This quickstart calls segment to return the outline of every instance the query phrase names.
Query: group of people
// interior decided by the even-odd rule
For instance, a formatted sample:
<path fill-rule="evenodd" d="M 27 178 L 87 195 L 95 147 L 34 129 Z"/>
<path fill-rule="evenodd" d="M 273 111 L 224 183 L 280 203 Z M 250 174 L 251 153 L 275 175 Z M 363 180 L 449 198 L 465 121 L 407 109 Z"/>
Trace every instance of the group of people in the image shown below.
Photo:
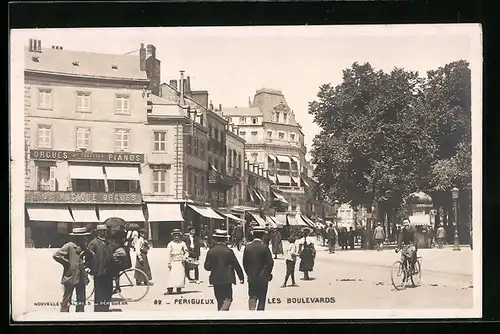
<path fill-rule="evenodd" d="M 85 306 L 86 287 L 90 281 L 89 275 L 93 277 L 95 294 L 94 307 L 94 312 L 105 312 L 109 311 L 112 295 L 120 290 L 119 284 L 116 284 L 120 271 L 133 267 L 130 252 L 133 251 L 135 256 L 135 267 L 142 270 L 135 272 L 135 280 L 138 285 L 146 283 L 153 284 L 147 256 L 149 245 L 143 230 L 136 231 L 136 235 L 132 233 L 127 235 L 125 228 L 125 222 L 119 218 L 110 218 L 103 224 L 97 225 L 92 240 L 88 242 L 91 233 L 84 227 L 80 228 L 74 228 L 69 235 L 69 240 L 53 255 L 53 259 L 64 267 L 61 282 L 64 288 L 60 312 L 69 312 L 73 292 L 76 292 L 76 312 L 84 312 Z M 114 230 L 109 228 L 107 224 L 120 226 Z"/>

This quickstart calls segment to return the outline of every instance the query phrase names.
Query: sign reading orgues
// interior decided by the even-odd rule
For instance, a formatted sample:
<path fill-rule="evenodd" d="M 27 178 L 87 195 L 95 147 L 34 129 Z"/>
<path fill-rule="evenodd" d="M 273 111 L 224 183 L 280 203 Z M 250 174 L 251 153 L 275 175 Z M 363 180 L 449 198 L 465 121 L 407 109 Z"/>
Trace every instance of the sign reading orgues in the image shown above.
<path fill-rule="evenodd" d="M 140 163 L 144 162 L 144 154 L 128 153 L 123 152 L 117 153 L 110 153 L 83 151 L 71 151 L 49 150 L 30 150 L 30 158 L 36 160 L 56 160 L 79 161 L 88 161 L 111 162 L 123 162 Z"/>
<path fill-rule="evenodd" d="M 116 193 L 94 192 L 76 192 L 50 191 L 26 191 L 25 196 L 25 203 L 85 203 L 108 204 L 140 204 L 142 201 L 141 195 L 132 193 Z"/>

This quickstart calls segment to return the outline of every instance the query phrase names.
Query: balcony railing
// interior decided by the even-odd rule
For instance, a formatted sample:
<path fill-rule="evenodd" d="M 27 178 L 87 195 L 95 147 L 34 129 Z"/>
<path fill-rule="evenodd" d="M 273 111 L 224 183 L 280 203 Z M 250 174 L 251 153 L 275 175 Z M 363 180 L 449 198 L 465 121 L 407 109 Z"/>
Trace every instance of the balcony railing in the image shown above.
<path fill-rule="evenodd" d="M 283 192 L 297 194 L 305 194 L 304 189 L 303 187 L 295 186 L 274 185 L 272 187 L 279 190 Z"/>
<path fill-rule="evenodd" d="M 214 170 L 210 170 L 209 173 L 208 180 L 210 184 L 218 185 L 226 188 L 230 188 L 240 182 L 240 179 L 226 174 L 224 174 Z"/>

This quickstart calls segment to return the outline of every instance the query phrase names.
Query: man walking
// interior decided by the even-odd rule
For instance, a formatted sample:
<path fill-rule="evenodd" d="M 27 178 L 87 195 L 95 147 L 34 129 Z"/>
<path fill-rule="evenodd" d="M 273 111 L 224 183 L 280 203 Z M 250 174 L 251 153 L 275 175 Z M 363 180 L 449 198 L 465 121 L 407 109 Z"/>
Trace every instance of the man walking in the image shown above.
<path fill-rule="evenodd" d="M 233 230 L 232 235 L 238 251 L 240 251 L 243 237 L 243 229 L 240 223 L 237 223 Z"/>
<path fill-rule="evenodd" d="M 205 270 L 210 271 L 210 281 L 213 286 L 215 298 L 216 298 L 218 311 L 228 311 L 231 305 L 233 298 L 232 284 L 236 284 L 235 271 L 242 285 L 244 282 L 244 276 L 243 271 L 233 251 L 227 246 L 228 236 L 227 232 L 223 230 L 216 230 L 212 237 L 216 243 L 207 253 L 204 265 Z"/>
<path fill-rule="evenodd" d="M 270 249 L 262 242 L 267 232 L 265 229 L 256 227 L 251 232 L 253 239 L 250 243 L 246 245 L 243 255 L 243 266 L 247 276 L 248 282 L 249 310 L 253 311 L 256 309 L 260 311 L 265 309 L 266 300 L 269 282 L 272 278 L 272 273 L 274 262 Z"/>
<path fill-rule="evenodd" d="M 438 246 L 439 249 L 442 249 L 446 235 L 446 231 L 443 226 L 444 225 L 440 224 L 439 227 L 436 232 L 436 239 Z"/>
<path fill-rule="evenodd" d="M 329 252 L 330 254 L 335 253 L 336 236 L 336 232 L 335 229 L 332 225 L 330 223 L 326 231 L 326 234 L 328 241 Z"/>
<path fill-rule="evenodd" d="M 186 235 L 185 242 L 188 249 L 188 255 L 187 262 L 185 267 L 185 271 L 187 279 L 192 283 L 200 284 L 198 263 L 201 252 L 201 243 L 200 238 L 196 236 L 195 229 L 191 229 L 189 233 Z M 190 274 L 191 270 L 195 271 L 194 272 L 194 280 Z"/>
<path fill-rule="evenodd" d="M 374 238 L 377 251 L 382 251 L 383 242 L 385 238 L 385 235 L 383 227 L 382 228 L 381 223 L 377 223 L 377 227 L 374 230 Z"/>
<path fill-rule="evenodd" d="M 107 225 L 97 225 L 96 230 L 96 237 L 89 243 L 88 248 L 94 255 L 91 273 L 94 277 L 95 300 L 94 303 L 94 312 L 109 312 L 110 303 L 113 292 L 113 274 L 111 269 L 110 271 L 110 265 L 113 260 L 113 252 L 112 247 L 107 238 Z"/>
<path fill-rule="evenodd" d="M 86 251 L 87 237 L 90 233 L 87 232 L 85 227 L 81 228 L 74 228 L 70 234 L 72 240 L 63 245 L 62 248 L 53 255 L 53 259 L 57 262 L 63 265 L 63 275 L 62 273 L 61 283 L 64 287 L 64 291 L 60 311 L 63 312 L 69 312 L 70 304 L 74 289 L 76 292 L 76 312 L 84 312 L 85 301 L 85 287 L 89 282 L 88 274 L 85 269 L 85 261 L 87 257 L 91 258 L 91 253 Z"/>
<path fill-rule="evenodd" d="M 352 251 L 354 249 L 355 245 L 355 232 L 352 227 L 349 227 L 348 237 L 349 243 L 349 247 Z"/>
<path fill-rule="evenodd" d="M 286 268 L 286 273 L 283 285 L 280 287 L 285 288 L 287 285 L 288 278 L 291 278 L 292 285 L 290 286 L 297 287 L 299 286 L 295 283 L 295 275 L 294 277 L 297 255 L 298 255 L 297 246 L 295 242 L 296 241 L 294 237 L 290 237 L 288 241 L 289 241 L 289 244 L 285 252 Z"/>

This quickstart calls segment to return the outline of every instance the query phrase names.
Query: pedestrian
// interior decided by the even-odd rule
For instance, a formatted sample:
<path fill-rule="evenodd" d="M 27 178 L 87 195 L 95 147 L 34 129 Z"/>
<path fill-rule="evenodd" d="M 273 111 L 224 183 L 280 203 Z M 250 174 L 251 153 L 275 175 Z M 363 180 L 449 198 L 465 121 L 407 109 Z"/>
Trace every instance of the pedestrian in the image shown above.
<path fill-rule="evenodd" d="M 346 250 L 347 248 L 347 230 L 345 227 L 341 227 L 339 235 L 339 242 L 342 250 Z"/>
<path fill-rule="evenodd" d="M 82 228 L 74 228 L 70 234 L 71 241 L 66 243 L 53 255 L 53 259 L 57 262 L 63 265 L 63 272 L 61 280 L 64 290 L 60 310 L 60 312 L 69 312 L 71 299 L 75 290 L 76 293 L 76 312 L 84 312 L 84 307 L 86 302 L 85 287 L 89 282 L 88 273 L 85 267 L 86 261 L 92 259 L 92 255 L 86 248 L 88 233 L 85 227 Z"/>
<path fill-rule="evenodd" d="M 326 230 L 326 236 L 328 241 L 328 245 L 329 251 L 330 254 L 335 253 L 336 235 L 334 227 L 333 228 L 332 224 L 329 224 L 328 228 Z"/>
<path fill-rule="evenodd" d="M 186 245 L 188 249 L 188 256 L 185 268 L 186 278 L 192 283 L 200 284 L 201 282 L 199 279 L 199 259 L 201 252 L 201 242 L 200 238 L 196 234 L 195 229 L 191 229 L 186 239 L 187 243 Z M 194 271 L 194 278 L 191 278 L 191 271 Z"/>
<path fill-rule="evenodd" d="M 264 229 L 256 227 L 251 232 L 253 240 L 245 246 L 243 257 L 243 266 L 247 275 L 248 285 L 248 291 L 249 301 L 248 299 L 249 310 L 253 311 L 256 310 L 260 311 L 265 309 L 269 281 L 272 281 L 272 272 L 274 265 L 273 257 L 269 248 L 263 243 L 263 239 L 268 232 Z"/>
<path fill-rule="evenodd" d="M 443 248 L 444 241 L 446 237 L 446 231 L 443 226 L 444 225 L 440 224 L 436 232 L 436 239 L 438 246 L 439 250 Z"/>
<path fill-rule="evenodd" d="M 381 223 L 377 223 L 377 225 L 375 229 L 374 230 L 374 239 L 377 251 L 382 251 L 382 248 L 385 237 L 385 235 L 383 227 L 382 228 Z"/>
<path fill-rule="evenodd" d="M 352 227 L 349 227 L 348 237 L 349 247 L 352 251 L 354 249 L 355 241 L 355 232 Z"/>
<path fill-rule="evenodd" d="M 96 236 L 88 245 L 88 249 L 94 254 L 90 273 L 94 278 L 94 312 L 108 312 L 113 291 L 113 281 L 114 275 L 111 264 L 114 262 L 112 246 L 107 238 L 108 230 L 106 225 L 101 224 L 96 226 L 95 232 Z"/>
<path fill-rule="evenodd" d="M 435 232 L 433 226 L 430 224 L 429 223 L 428 230 L 428 240 L 429 248 L 433 248 L 434 246 L 434 238 Z"/>
<path fill-rule="evenodd" d="M 361 230 L 361 245 L 363 249 L 367 249 L 368 236 L 368 232 L 366 228 L 366 226 L 363 226 Z"/>
<path fill-rule="evenodd" d="M 229 311 L 233 299 L 233 294 L 232 285 L 236 283 L 235 271 L 238 276 L 240 283 L 244 285 L 244 276 L 243 271 L 232 249 L 227 246 L 228 236 L 227 231 L 223 230 L 216 230 L 212 237 L 216 242 L 213 248 L 209 250 L 205 258 L 204 269 L 210 272 L 209 280 L 213 287 L 215 297 L 217 301 L 217 307 L 218 311 Z"/>
<path fill-rule="evenodd" d="M 144 285 L 146 284 L 153 285 L 152 275 L 150 266 L 148 258 L 148 254 L 150 247 L 149 243 L 145 236 L 145 229 L 140 229 L 138 233 L 139 236 L 135 244 L 136 250 L 136 260 L 135 269 L 140 270 L 146 274 L 146 277 L 142 274 L 137 271 L 136 270 L 134 276 L 137 285 Z"/>
<path fill-rule="evenodd" d="M 236 246 L 238 251 L 242 250 L 241 249 L 242 242 L 243 238 L 243 229 L 240 223 L 237 223 L 232 232 L 232 235 L 234 239 L 234 242 Z"/>
<path fill-rule="evenodd" d="M 266 233 L 264 235 L 262 240 L 265 245 L 269 247 L 270 242 L 271 238 L 271 228 L 269 223 L 266 223 L 265 225 L 265 229 Z"/>
<path fill-rule="evenodd" d="M 171 234 L 174 239 L 168 243 L 166 251 L 167 258 L 166 261 L 169 269 L 167 281 L 167 294 L 172 294 L 175 287 L 177 293 L 180 293 L 185 286 L 185 280 L 186 278 L 184 266 L 185 266 L 185 262 L 188 256 L 188 249 L 184 241 L 181 240 L 182 232 L 178 229 L 174 229 Z"/>
<path fill-rule="evenodd" d="M 295 270 L 297 255 L 298 255 L 296 241 L 294 237 L 290 237 L 288 240 L 289 244 L 285 252 L 286 268 L 286 273 L 283 285 L 281 287 L 283 288 L 287 286 L 288 277 L 289 278 L 291 278 L 292 285 L 290 286 L 294 287 L 298 287 L 298 286 L 295 281 Z"/>
<path fill-rule="evenodd" d="M 303 272 L 304 274 L 303 280 L 310 280 L 309 272 L 313 271 L 316 252 L 313 241 L 308 237 L 312 229 L 305 227 L 302 230 L 303 235 L 299 242 L 299 248 L 298 252 L 301 259 L 299 266 L 299 271 Z"/>
<path fill-rule="evenodd" d="M 131 260 L 131 266 L 135 268 L 137 256 L 141 253 L 137 244 L 139 237 L 139 233 L 137 230 L 137 225 L 136 227 L 134 223 L 129 229 L 127 232 L 125 245 L 130 248 L 129 249 Z"/>
<path fill-rule="evenodd" d="M 275 228 L 271 230 L 271 240 L 272 252 L 274 255 L 275 260 L 279 254 L 283 254 L 283 246 L 282 242 L 281 233 Z"/>

